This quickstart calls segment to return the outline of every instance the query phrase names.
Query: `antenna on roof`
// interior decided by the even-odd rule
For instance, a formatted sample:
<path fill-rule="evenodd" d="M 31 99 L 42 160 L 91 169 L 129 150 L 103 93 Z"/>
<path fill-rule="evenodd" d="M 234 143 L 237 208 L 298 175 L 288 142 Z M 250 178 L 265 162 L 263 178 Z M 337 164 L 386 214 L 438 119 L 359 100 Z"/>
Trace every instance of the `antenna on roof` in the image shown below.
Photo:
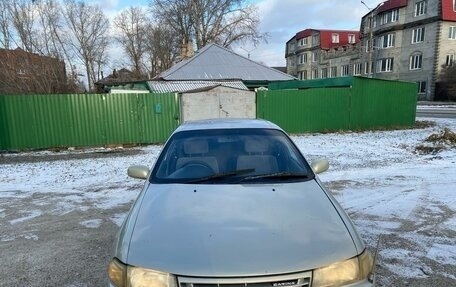
<path fill-rule="evenodd" d="M 372 10 L 372 8 L 368 7 L 366 3 L 363 1 L 360 2 L 370 11 Z"/>
<path fill-rule="evenodd" d="M 248 50 L 242 47 L 239 48 L 247 52 L 248 56 L 248 59 L 250 59 L 250 52 L 254 51 L 256 48 L 257 47 L 252 48 L 254 49 Z"/>

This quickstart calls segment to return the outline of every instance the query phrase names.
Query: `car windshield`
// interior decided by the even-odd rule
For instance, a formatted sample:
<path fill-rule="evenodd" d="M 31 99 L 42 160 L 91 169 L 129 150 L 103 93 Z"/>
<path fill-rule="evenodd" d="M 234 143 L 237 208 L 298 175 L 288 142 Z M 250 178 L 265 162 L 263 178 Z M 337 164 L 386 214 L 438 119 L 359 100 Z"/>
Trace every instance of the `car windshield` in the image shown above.
<path fill-rule="evenodd" d="M 298 181 L 307 180 L 313 177 L 313 173 L 304 158 L 286 134 L 279 130 L 269 129 L 211 129 L 207 130 L 183 131 L 174 134 L 167 143 L 158 159 L 149 181 L 156 183 L 196 183 L 205 184 L 222 183 L 227 184 L 244 183 Z"/>

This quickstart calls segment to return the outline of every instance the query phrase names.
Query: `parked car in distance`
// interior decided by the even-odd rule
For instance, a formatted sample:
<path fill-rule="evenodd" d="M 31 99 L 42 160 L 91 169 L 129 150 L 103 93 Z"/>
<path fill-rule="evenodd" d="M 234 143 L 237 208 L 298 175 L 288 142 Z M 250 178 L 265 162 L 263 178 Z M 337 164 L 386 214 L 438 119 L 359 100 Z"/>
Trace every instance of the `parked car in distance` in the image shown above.
<path fill-rule="evenodd" d="M 133 166 L 128 169 L 128 174 L 132 177 L 146 180 L 142 190 L 121 227 L 114 245 L 113 257 L 108 267 L 109 286 L 124 287 L 238 287 L 283 287 L 374 286 L 373 260 L 349 218 L 335 199 L 323 186 L 316 174 L 327 170 L 329 166 L 328 160 L 318 160 L 309 165 L 303 155 L 285 132 L 276 125 L 268 121 L 251 119 L 218 119 L 184 123 L 175 130 L 165 145 L 152 169 L 142 166 Z"/>

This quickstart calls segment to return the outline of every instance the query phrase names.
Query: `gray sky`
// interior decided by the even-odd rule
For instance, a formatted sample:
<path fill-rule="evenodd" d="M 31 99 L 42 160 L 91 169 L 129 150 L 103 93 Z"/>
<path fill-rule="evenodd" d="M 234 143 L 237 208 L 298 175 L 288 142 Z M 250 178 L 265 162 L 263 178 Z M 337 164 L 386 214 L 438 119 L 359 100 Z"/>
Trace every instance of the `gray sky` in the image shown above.
<path fill-rule="evenodd" d="M 359 30 L 361 17 L 370 11 L 363 5 L 360 0 L 249 0 L 247 1 L 258 6 L 258 10 L 261 20 L 260 31 L 269 33 L 268 43 L 262 43 L 256 47 L 250 45 L 242 44 L 232 49 L 236 52 L 247 57 L 249 52 L 252 60 L 271 66 L 285 66 L 285 60 L 284 55 L 285 47 L 285 43 L 290 39 L 298 32 L 307 28 L 320 29 L 330 29 Z M 112 17 L 121 10 L 133 5 L 138 6 L 142 5 L 147 6 L 150 0 L 88 0 L 92 2 L 97 2 L 101 4 L 108 16 Z M 367 6 L 371 8 L 384 1 L 378 0 L 364 0 Z"/>
<path fill-rule="evenodd" d="M 242 46 L 245 50 L 238 48 L 234 48 L 236 52 L 242 55 L 247 56 L 249 50 L 251 59 L 265 64 L 269 66 L 285 66 L 285 43 L 293 37 L 298 32 L 307 28 L 320 29 L 328 29 L 359 30 L 361 17 L 370 11 L 359 0 L 257 0 L 255 4 L 259 6 L 259 10 L 261 17 L 261 25 L 260 30 L 263 32 L 268 32 L 270 36 L 267 44 L 263 43 L 256 47 L 246 45 Z M 367 6 L 372 8 L 382 1 L 374 0 L 364 0 Z"/>

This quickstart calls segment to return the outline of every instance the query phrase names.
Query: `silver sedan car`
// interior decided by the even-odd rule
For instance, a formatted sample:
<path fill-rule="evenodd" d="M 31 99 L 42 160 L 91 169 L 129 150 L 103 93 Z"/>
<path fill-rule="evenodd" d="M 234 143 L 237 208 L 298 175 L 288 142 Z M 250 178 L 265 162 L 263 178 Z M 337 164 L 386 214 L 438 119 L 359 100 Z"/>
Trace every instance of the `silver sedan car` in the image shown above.
<path fill-rule="evenodd" d="M 107 269 L 111 287 L 277 287 L 374 286 L 373 260 L 349 218 L 331 194 L 323 186 L 316 174 L 329 169 L 328 160 L 318 160 L 309 165 L 305 158 L 283 130 L 273 123 L 264 120 L 238 119 L 224 119 L 187 122 L 177 128 L 165 145 L 152 169 L 142 166 L 129 167 L 128 174 L 132 177 L 146 180 L 143 188 L 120 229 L 114 248 L 113 257 Z"/>

